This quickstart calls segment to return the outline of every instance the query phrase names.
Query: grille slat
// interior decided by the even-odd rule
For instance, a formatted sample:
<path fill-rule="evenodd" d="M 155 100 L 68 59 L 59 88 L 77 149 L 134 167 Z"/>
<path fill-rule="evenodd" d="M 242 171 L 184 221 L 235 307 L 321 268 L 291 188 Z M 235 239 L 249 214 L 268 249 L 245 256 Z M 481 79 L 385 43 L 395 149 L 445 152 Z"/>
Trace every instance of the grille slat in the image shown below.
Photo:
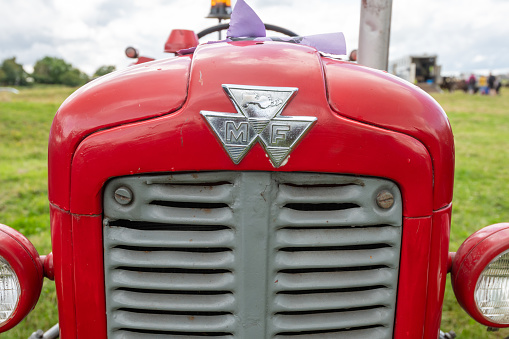
<path fill-rule="evenodd" d="M 200 253 L 181 251 L 154 251 L 143 249 L 137 251 L 116 248 L 111 250 L 110 255 L 110 262 L 113 267 L 123 267 L 154 268 L 186 268 L 201 269 L 231 269 L 234 261 L 234 254 L 230 251 L 226 251 L 214 253 Z"/>
<path fill-rule="evenodd" d="M 330 187 L 316 186 L 303 186 L 297 187 L 286 185 L 281 185 L 279 188 L 279 194 L 276 203 L 281 204 L 282 202 L 289 203 L 311 204 L 340 203 L 349 203 L 360 204 L 364 202 L 363 197 L 364 193 L 362 187 L 361 187 L 354 184 L 344 185 L 345 186 L 338 185 Z"/>
<path fill-rule="evenodd" d="M 173 312 L 233 312 L 235 300 L 232 294 L 206 295 L 198 294 L 194 295 L 186 294 L 172 294 L 150 293 L 146 293 L 118 290 L 112 293 L 112 301 L 119 306 L 132 309 Z"/>
<path fill-rule="evenodd" d="M 387 308 L 379 308 L 375 309 L 361 310 L 356 311 L 334 312 L 310 314 L 283 315 L 279 314 L 275 315 L 274 320 L 276 326 L 286 333 L 290 332 L 297 333 L 300 331 L 321 331 L 343 329 L 353 328 L 367 326 L 374 324 L 384 324 L 388 325 L 393 319 L 391 310 Z"/>
<path fill-rule="evenodd" d="M 233 339 L 234 337 L 230 335 L 215 335 L 211 337 L 209 336 L 194 335 L 164 334 L 157 334 L 142 332 L 143 333 L 127 331 L 119 330 L 113 334 L 112 339 L 168 339 L 169 337 L 172 339 L 204 339 L 208 338 L 217 339 Z"/>
<path fill-rule="evenodd" d="M 392 338 L 392 333 L 390 328 L 376 327 L 377 328 L 359 329 L 352 329 L 343 331 L 327 332 L 326 333 L 310 334 L 309 333 L 297 335 L 277 335 L 274 339 L 332 339 L 330 338 L 339 339 L 377 339 Z"/>
<path fill-rule="evenodd" d="M 384 288 L 370 290 L 349 292 L 318 293 L 296 294 L 278 294 L 275 299 L 275 303 L 274 312 L 304 311 L 312 311 L 336 309 L 340 304 L 343 309 L 366 307 L 374 304 L 382 305 L 386 305 L 390 304 L 392 295 Z"/>
<path fill-rule="evenodd" d="M 232 273 L 206 274 L 167 273 L 136 272 L 118 269 L 111 272 L 110 283 L 110 288 L 122 288 L 126 287 L 130 288 L 150 290 L 175 291 L 216 291 L 231 290 L 234 286 L 234 277 Z"/>
<path fill-rule="evenodd" d="M 115 314 L 115 319 L 120 329 L 136 329 L 154 331 L 192 332 L 232 332 L 235 322 L 233 315 L 226 314 L 222 315 L 199 316 L 187 315 L 163 314 L 148 314 L 124 311 L 119 309 Z"/>
<path fill-rule="evenodd" d="M 213 172 L 117 178 L 106 184 L 104 191 L 104 249 L 108 335 L 112 338 L 134 339 L 261 338 L 297 339 L 302 338 L 391 338 L 394 318 L 401 237 L 402 205 L 398 187 L 388 180 L 329 174 L 286 173 L 278 172 Z M 394 207 L 384 211 L 375 204 L 376 193 L 387 189 L 394 194 Z M 135 197 L 130 205 L 119 205 L 114 198 L 114 191 L 120 187 L 128 187 Z"/>
<path fill-rule="evenodd" d="M 394 258 L 398 256 L 395 250 L 391 248 L 379 248 L 381 249 L 359 250 L 352 250 L 312 251 L 290 252 L 278 252 L 275 259 L 276 263 L 280 269 L 289 269 L 298 268 L 302 269 L 323 268 L 352 267 L 357 267 L 379 265 L 394 265 Z"/>
<path fill-rule="evenodd" d="M 209 185 L 188 185 L 182 184 L 178 185 L 168 184 L 160 184 L 158 185 L 148 185 L 144 200 L 148 203 L 155 201 L 162 201 L 185 202 L 209 204 L 212 203 L 220 203 L 229 204 L 233 202 L 233 198 L 230 193 L 232 189 L 231 184 Z M 167 199 L 171 196 L 171 200 Z"/>
<path fill-rule="evenodd" d="M 144 177 L 143 180 L 144 184 L 149 185 L 167 184 L 190 185 L 209 186 L 228 185 L 232 185 L 239 173 L 225 172 L 212 172 L 190 173 L 181 173 L 164 175 L 148 176 Z"/>
<path fill-rule="evenodd" d="M 391 286 L 396 277 L 396 273 L 392 270 L 388 268 L 383 268 L 379 269 L 373 269 L 358 271 L 321 272 L 288 274 L 290 273 L 278 273 L 276 276 L 276 282 L 274 288 L 276 292 L 284 291 L 309 290 L 323 290 L 353 288 L 359 288 L 373 286 Z"/>
<path fill-rule="evenodd" d="M 285 208 L 283 208 L 278 216 L 277 223 L 279 227 L 326 227 L 349 226 L 363 226 L 372 224 L 372 218 L 361 208 L 355 208 L 343 210 L 331 211 L 301 211 Z"/>
<path fill-rule="evenodd" d="M 231 210 L 227 208 L 212 209 L 206 208 L 184 208 L 154 205 L 146 205 L 144 209 L 138 214 L 137 218 L 150 222 L 163 222 L 169 224 L 198 225 L 224 225 L 233 227 Z"/>
<path fill-rule="evenodd" d="M 111 227 L 109 233 L 112 240 L 110 244 L 114 246 L 127 246 L 154 247 L 158 248 L 163 247 L 180 248 L 189 248 L 190 244 L 197 247 L 215 248 L 220 247 L 230 247 L 234 245 L 234 232 L 231 230 L 223 230 L 202 232 L 196 231 L 148 231 L 136 229 L 131 229 L 115 227 Z"/>
<path fill-rule="evenodd" d="M 379 243 L 390 244 L 394 244 L 397 239 L 399 232 L 398 228 L 392 227 L 379 227 L 356 228 L 330 229 L 323 230 L 307 229 L 283 229 L 278 231 L 276 235 L 277 241 L 282 247 L 295 246 L 341 246 L 364 245 L 373 243 L 373 239 L 377 239 Z"/>

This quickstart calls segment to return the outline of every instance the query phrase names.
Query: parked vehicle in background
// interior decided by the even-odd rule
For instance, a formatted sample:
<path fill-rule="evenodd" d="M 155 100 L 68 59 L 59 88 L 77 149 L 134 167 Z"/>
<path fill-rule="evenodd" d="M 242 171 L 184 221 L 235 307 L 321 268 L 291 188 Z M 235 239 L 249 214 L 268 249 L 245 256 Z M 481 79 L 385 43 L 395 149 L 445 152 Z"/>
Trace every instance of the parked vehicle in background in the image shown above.
<path fill-rule="evenodd" d="M 411 55 L 399 59 L 391 63 L 391 67 L 390 72 L 399 77 L 421 87 L 429 92 L 435 90 L 437 90 L 445 83 L 441 75 L 441 66 L 437 64 L 437 55 Z"/>

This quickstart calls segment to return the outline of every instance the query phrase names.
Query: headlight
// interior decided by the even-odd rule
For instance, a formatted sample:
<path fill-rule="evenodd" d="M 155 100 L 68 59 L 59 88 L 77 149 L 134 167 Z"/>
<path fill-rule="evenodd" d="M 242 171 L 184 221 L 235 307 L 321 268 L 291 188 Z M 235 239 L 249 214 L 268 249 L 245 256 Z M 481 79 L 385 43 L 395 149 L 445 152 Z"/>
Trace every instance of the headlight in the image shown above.
<path fill-rule="evenodd" d="M 20 286 L 19 281 L 14 271 L 7 261 L 4 258 L 0 257 L 0 326 L 9 319 L 16 308 L 18 304 L 20 297 L 21 290 Z"/>
<path fill-rule="evenodd" d="M 509 327 L 509 223 L 488 226 L 474 233 L 461 245 L 454 257 L 452 265 L 452 285 L 458 302 L 472 318 L 484 325 L 494 327 Z"/>
<path fill-rule="evenodd" d="M 490 262 L 482 272 L 477 282 L 474 295 L 476 304 L 479 310 L 484 317 L 493 322 L 501 324 L 509 324 L 509 251 L 505 251 Z"/>
<path fill-rule="evenodd" d="M 35 305 L 38 299 L 42 288 L 43 272 L 43 267 L 39 256 L 33 245 L 19 232 L 7 226 L 0 224 L 0 333 L 8 330 L 13 327 L 26 317 Z"/>

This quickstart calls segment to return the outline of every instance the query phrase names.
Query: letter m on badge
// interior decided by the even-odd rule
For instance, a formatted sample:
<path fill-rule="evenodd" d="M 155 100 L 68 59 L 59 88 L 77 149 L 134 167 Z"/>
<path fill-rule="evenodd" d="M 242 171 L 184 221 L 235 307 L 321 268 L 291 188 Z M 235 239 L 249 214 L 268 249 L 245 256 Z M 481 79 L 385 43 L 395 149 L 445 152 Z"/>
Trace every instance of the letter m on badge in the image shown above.
<path fill-rule="evenodd" d="M 249 125 L 248 122 L 240 122 L 237 124 L 233 121 L 226 121 L 226 134 L 225 138 L 227 142 L 231 142 L 234 140 L 243 142 L 247 142 L 248 134 L 248 129 Z"/>

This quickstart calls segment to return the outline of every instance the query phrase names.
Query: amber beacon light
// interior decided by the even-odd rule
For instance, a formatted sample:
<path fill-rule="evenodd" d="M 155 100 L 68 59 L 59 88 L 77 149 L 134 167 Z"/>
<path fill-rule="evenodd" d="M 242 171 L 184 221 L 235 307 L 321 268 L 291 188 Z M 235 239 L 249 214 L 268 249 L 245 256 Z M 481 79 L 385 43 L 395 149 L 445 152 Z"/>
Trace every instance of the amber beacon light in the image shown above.
<path fill-rule="evenodd" d="M 209 15 L 206 17 L 208 18 L 229 19 L 231 14 L 231 1 L 229 0 L 211 0 L 211 9 Z"/>
<path fill-rule="evenodd" d="M 26 317 L 26 316 L 34 307 L 39 297 L 42 288 L 43 280 L 43 265 L 38 253 L 34 247 L 22 234 L 7 226 L 0 224 L 0 332 L 3 332 L 13 327 Z"/>

